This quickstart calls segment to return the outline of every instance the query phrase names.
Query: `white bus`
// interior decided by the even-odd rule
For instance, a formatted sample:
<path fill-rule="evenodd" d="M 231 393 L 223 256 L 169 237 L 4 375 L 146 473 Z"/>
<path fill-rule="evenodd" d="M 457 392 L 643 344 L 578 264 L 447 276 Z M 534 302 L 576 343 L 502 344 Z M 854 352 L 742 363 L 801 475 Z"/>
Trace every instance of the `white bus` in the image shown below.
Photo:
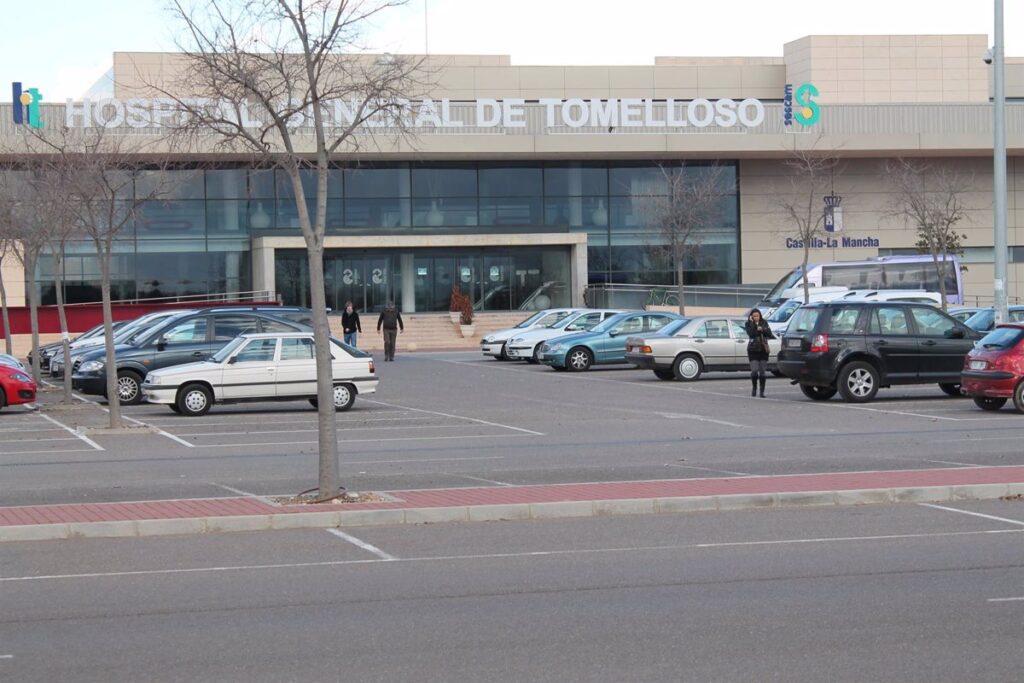
<path fill-rule="evenodd" d="M 857 261 L 808 264 L 808 279 L 810 287 L 845 287 L 851 290 L 894 290 L 899 289 L 940 292 L 938 273 L 931 255 L 902 255 L 880 257 Z M 964 297 L 959 259 L 953 255 L 946 255 L 943 262 L 947 303 L 963 305 Z M 771 289 L 760 305 L 769 308 L 778 307 L 785 299 L 783 292 L 788 289 L 802 287 L 802 269 L 798 266 L 792 270 Z"/>

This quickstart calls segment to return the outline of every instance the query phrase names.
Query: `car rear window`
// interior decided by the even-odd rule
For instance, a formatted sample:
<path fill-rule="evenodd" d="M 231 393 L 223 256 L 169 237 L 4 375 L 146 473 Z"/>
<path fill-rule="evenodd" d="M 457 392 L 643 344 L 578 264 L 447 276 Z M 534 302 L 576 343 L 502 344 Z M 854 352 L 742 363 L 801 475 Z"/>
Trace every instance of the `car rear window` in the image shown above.
<path fill-rule="evenodd" d="M 1004 350 L 1014 348 L 1024 337 L 1024 329 L 1016 328 L 997 328 L 988 334 L 978 342 L 979 347 L 989 350 Z"/>
<path fill-rule="evenodd" d="M 800 333 L 808 333 L 813 331 L 821 312 L 821 308 L 815 308 L 801 307 L 794 313 L 787 329 L 787 334 Z"/>

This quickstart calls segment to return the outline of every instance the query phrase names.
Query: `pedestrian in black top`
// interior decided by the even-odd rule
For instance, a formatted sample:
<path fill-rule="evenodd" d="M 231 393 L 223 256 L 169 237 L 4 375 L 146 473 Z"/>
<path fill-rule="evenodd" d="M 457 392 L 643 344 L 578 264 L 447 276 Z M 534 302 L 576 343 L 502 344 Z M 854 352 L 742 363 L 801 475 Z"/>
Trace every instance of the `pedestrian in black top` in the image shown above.
<path fill-rule="evenodd" d="M 404 331 L 404 326 L 400 312 L 396 309 L 393 301 L 388 301 L 386 307 L 381 313 L 378 319 L 377 326 L 377 332 L 383 331 L 385 350 L 385 361 L 393 361 L 395 353 L 397 337 L 399 330 Z"/>
<path fill-rule="evenodd" d="M 357 347 L 357 336 L 362 332 L 361 328 L 361 324 L 358 312 L 355 311 L 351 301 L 345 302 L 345 308 L 341 318 L 344 337 L 344 343 L 353 347 Z"/>
<path fill-rule="evenodd" d="M 765 397 L 765 392 L 767 365 L 770 355 L 769 340 L 776 339 L 768 324 L 764 319 L 759 309 L 754 308 L 751 312 L 745 324 L 745 330 L 748 335 L 747 353 L 751 369 L 752 397 L 758 396 L 758 388 L 761 398 Z"/>

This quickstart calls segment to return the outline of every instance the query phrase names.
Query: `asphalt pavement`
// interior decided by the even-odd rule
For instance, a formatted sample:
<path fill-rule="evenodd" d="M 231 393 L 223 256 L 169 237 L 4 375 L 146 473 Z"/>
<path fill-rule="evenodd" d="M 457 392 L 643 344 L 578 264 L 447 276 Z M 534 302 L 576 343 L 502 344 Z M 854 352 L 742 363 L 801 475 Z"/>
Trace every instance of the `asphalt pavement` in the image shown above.
<path fill-rule="evenodd" d="M 939 506 L 916 505 L 369 528 L 347 532 L 311 530 L 145 539 L 100 539 L 6 544 L 0 562 L 0 679 L 16 681 L 447 681 L 929 681 L 1018 681 L 1024 662 L 1024 502 L 993 502 Z"/>
<path fill-rule="evenodd" d="M 978 410 L 969 399 L 945 397 L 935 385 L 881 390 L 878 401 L 865 405 L 809 401 L 785 379 L 769 378 L 767 399 L 749 397 L 749 381 L 742 373 L 712 374 L 694 383 L 666 382 L 627 366 L 599 367 L 585 374 L 560 373 L 543 366 L 499 362 L 465 352 L 399 355 L 395 363 L 379 364 L 380 393 L 358 399 L 352 411 L 338 414 L 342 483 L 356 491 L 471 486 L 613 481 L 1024 464 L 1024 417 L 1008 409 L 991 414 Z M 204 418 L 184 418 L 154 404 L 128 407 L 125 414 L 151 431 L 116 435 L 75 430 L 104 424 L 103 407 L 82 402 L 74 408 L 46 407 L 40 414 L 11 409 L 0 412 L 0 505 L 206 497 L 239 493 L 270 494 L 294 493 L 316 486 L 315 412 L 305 403 L 263 403 L 216 407 Z"/>

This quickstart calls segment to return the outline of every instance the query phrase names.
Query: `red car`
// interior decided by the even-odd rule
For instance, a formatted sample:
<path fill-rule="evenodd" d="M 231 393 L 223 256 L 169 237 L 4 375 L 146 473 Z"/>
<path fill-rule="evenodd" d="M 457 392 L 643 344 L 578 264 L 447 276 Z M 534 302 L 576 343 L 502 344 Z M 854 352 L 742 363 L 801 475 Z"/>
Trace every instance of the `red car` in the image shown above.
<path fill-rule="evenodd" d="M 19 368 L 0 364 L 0 408 L 13 405 L 26 404 L 35 402 L 37 387 L 35 383 L 27 373 Z"/>
<path fill-rule="evenodd" d="M 979 408 L 990 411 L 1000 410 L 1011 397 L 1018 412 L 1024 413 L 1024 343 L 1024 324 L 1002 324 L 990 332 L 976 344 L 966 357 L 961 377 L 961 390 L 972 398 Z"/>

